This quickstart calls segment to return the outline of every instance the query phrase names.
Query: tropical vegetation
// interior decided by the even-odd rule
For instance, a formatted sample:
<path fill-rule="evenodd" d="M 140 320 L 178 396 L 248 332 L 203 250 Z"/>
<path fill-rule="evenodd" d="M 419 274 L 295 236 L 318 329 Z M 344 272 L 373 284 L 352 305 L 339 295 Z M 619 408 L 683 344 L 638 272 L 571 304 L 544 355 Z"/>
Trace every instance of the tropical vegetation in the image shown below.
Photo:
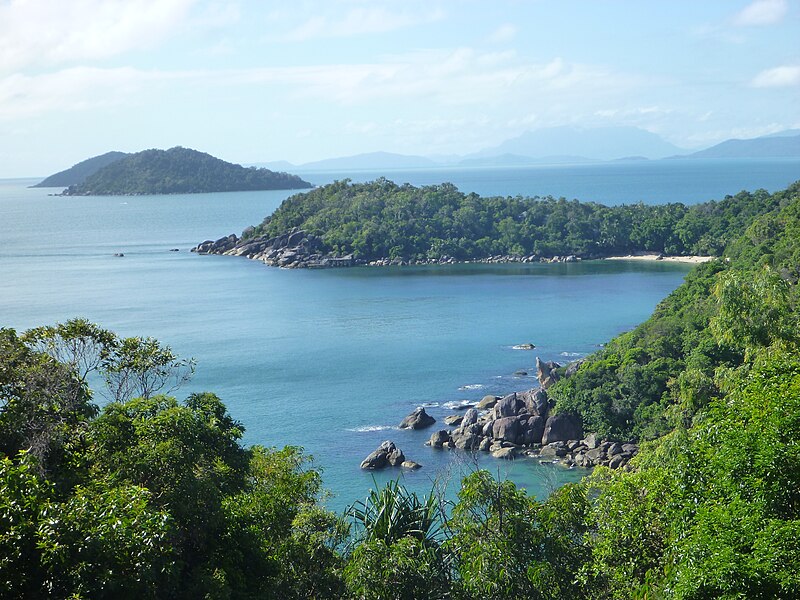
<path fill-rule="evenodd" d="M 663 205 L 640 204 L 612 206 L 561 198 L 481 197 L 474 193 L 464 194 L 450 183 L 421 187 L 380 179 L 367 183 L 335 182 L 289 198 L 259 225 L 243 231 L 244 239 L 258 236 L 275 237 L 297 228 L 320 237 L 325 252 L 368 260 L 383 258 L 410 260 L 438 259 L 446 255 L 463 261 L 501 255 L 549 257 L 571 255 L 587 258 L 643 252 L 677 255 L 719 256 L 731 240 L 738 237 L 755 217 L 775 209 L 781 200 L 763 190 L 752 193 L 744 192 L 720 200 L 689 206 L 677 202 Z"/>

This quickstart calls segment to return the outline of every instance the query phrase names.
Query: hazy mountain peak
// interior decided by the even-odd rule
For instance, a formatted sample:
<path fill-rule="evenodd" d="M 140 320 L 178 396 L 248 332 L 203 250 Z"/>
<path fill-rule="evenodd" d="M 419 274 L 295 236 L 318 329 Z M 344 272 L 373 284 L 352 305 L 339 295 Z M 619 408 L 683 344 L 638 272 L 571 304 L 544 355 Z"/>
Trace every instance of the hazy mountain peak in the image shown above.
<path fill-rule="evenodd" d="M 660 158 L 680 153 L 681 149 L 666 141 L 658 135 L 639 128 L 626 126 L 587 128 L 568 126 L 558 126 L 528 131 L 506 141 L 497 146 L 481 151 L 471 156 L 475 158 L 508 154 L 527 156 L 535 158 L 549 156 L 579 156 L 599 160 L 611 160 L 628 156 L 641 156 L 649 158 Z"/>

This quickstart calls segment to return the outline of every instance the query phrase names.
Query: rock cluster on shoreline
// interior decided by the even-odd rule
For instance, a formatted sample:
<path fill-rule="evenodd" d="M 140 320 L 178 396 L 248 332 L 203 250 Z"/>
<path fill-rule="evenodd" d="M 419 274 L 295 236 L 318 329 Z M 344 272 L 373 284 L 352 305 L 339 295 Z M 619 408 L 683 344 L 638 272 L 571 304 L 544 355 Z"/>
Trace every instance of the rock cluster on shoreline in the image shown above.
<path fill-rule="evenodd" d="M 234 234 L 215 240 L 205 240 L 190 250 L 199 254 L 208 254 L 242 256 L 255 260 L 259 260 L 270 266 L 289 268 L 332 268 L 362 265 L 371 266 L 415 266 L 481 263 L 486 264 L 524 263 L 566 263 L 577 262 L 582 259 L 574 255 L 549 257 L 512 255 L 498 255 L 472 260 L 459 260 L 451 256 L 414 260 L 381 258 L 369 261 L 354 258 L 351 254 L 342 256 L 324 252 L 321 238 L 303 230 L 293 229 L 288 232 L 275 237 L 262 236 L 251 238 L 240 238 Z"/>
<path fill-rule="evenodd" d="M 291 232 L 270 238 L 263 236 L 252 238 L 239 238 L 234 234 L 215 240 L 206 240 L 190 250 L 199 254 L 210 254 L 242 256 L 255 260 L 259 260 L 270 266 L 289 268 L 325 268 L 351 266 L 358 264 L 351 255 L 339 256 L 324 253 L 320 250 L 322 243 L 319 237 L 301 230 L 292 230 Z"/>
<path fill-rule="evenodd" d="M 452 448 L 464 450 L 490 452 L 495 458 L 510 459 L 526 456 L 571 467 L 576 466 L 582 467 L 607 466 L 613 469 L 626 468 L 629 460 L 638 452 L 638 445 L 601 440 L 593 433 L 584 437 L 580 418 L 566 413 L 549 414 L 550 408 L 546 390 L 540 388 L 522 392 L 516 392 L 503 397 L 487 396 L 474 408 L 468 409 L 460 420 L 452 419 L 456 427 L 451 430 L 442 429 L 433 433 L 426 444 L 434 448 Z"/>

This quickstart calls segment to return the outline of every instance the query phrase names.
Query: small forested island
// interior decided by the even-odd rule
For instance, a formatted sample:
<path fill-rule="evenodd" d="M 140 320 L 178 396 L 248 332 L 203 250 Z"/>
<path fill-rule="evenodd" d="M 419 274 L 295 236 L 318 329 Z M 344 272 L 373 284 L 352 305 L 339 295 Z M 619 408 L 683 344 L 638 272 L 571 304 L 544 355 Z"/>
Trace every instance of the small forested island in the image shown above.
<path fill-rule="evenodd" d="M 800 595 L 800 304 L 800 183 L 778 193 L 743 194 L 704 207 L 712 225 L 705 230 L 721 259 L 697 266 L 646 322 L 573 367 L 546 373 L 550 412 L 578 419 L 584 430 L 609 443 L 640 442 L 640 451 L 622 468 L 595 467 L 581 482 L 564 486 L 541 500 L 481 469 L 462 480 L 456 501 L 408 492 L 397 480 L 377 487 L 340 516 L 324 507 L 319 472 L 299 448 L 272 449 L 241 444 L 244 429 L 213 393 L 195 393 L 180 401 L 169 395 L 193 374 L 195 366 L 152 338 L 123 338 L 83 319 L 24 331 L 0 330 L 0 596 L 12 598 L 64 597 L 89 598 L 462 599 L 772 598 L 790 600 Z M 101 382 L 109 403 L 98 408 L 88 382 Z"/>
<path fill-rule="evenodd" d="M 127 156 L 127 153 L 116 151 L 112 151 L 101 155 L 89 158 L 74 165 L 68 169 L 59 172 L 49 176 L 42 181 L 30 187 L 38 188 L 41 187 L 55 187 L 64 188 L 82 183 L 87 178 L 102 168 Z"/>
<path fill-rule="evenodd" d="M 180 147 L 175 147 L 167 150 L 152 149 L 132 154 L 111 153 L 80 163 L 69 170 L 46 179 L 35 187 L 54 186 L 55 182 L 78 177 L 78 182 L 70 184 L 61 194 L 67 196 L 110 195 L 150 195 L 292 189 L 304 189 L 314 187 L 311 183 L 291 174 L 253 167 L 247 168 L 218 159 L 206 153 Z"/>
<path fill-rule="evenodd" d="M 341 180 L 289 198 L 259 225 L 245 230 L 240 237 L 232 234 L 224 238 L 202 242 L 194 250 L 200 253 L 241 255 L 280 267 L 326 267 L 359 264 L 422 264 L 473 261 L 501 262 L 590 259 L 644 252 L 672 256 L 690 255 L 719 256 L 730 240 L 741 234 L 754 217 L 778 207 L 779 199 L 763 190 L 691 206 L 682 204 L 605 206 L 597 203 L 552 198 L 488 197 L 463 193 L 450 183 L 420 187 L 380 179 L 365 184 Z"/>

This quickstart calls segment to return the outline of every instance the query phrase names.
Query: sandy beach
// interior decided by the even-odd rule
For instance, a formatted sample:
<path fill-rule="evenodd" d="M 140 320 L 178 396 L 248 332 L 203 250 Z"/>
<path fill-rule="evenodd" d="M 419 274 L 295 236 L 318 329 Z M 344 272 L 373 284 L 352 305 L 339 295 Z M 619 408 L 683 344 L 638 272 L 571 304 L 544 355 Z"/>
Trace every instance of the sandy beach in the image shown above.
<path fill-rule="evenodd" d="M 678 262 L 695 264 L 707 262 L 716 259 L 712 256 L 664 256 L 656 254 L 637 254 L 635 255 L 631 255 L 607 257 L 603 260 L 627 260 L 650 261 Z"/>

